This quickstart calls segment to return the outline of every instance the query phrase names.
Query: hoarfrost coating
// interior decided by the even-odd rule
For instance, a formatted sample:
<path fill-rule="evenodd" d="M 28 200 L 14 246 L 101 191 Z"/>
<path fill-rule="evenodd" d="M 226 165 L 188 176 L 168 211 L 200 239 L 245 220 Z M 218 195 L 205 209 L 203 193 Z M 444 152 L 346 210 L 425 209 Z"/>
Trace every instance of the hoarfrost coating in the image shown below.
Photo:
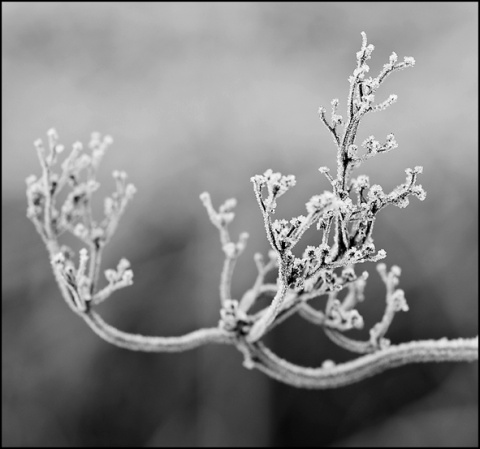
<path fill-rule="evenodd" d="M 333 137 L 337 153 L 337 172 L 335 177 L 325 165 L 318 169 L 327 179 L 333 190 L 315 194 L 306 202 L 306 213 L 290 219 L 273 219 L 278 200 L 296 184 L 296 177 L 268 170 L 251 178 L 271 249 L 267 261 L 258 252 L 254 258 L 258 274 L 251 288 L 240 298 L 231 298 L 231 283 L 236 261 L 246 248 L 248 233 L 241 233 L 237 241 L 232 240 L 228 227 L 234 218 L 235 199 L 228 199 L 216 210 L 207 191 L 199 195 L 211 222 L 218 229 L 225 258 L 220 283 L 220 317 L 217 326 L 192 332 L 180 337 L 152 337 L 123 332 L 106 323 L 94 308 L 117 290 L 133 284 L 133 272 L 127 259 L 122 258 L 115 269 L 104 270 L 107 287 L 98 289 L 98 279 L 103 251 L 118 227 L 120 219 L 137 190 L 123 171 L 113 171 L 115 191 L 104 200 L 104 217 L 100 222 L 92 216 L 92 197 L 100 186 L 95 176 L 100 163 L 114 139 L 94 131 L 85 153 L 83 144 L 78 141 L 60 165 L 59 159 L 64 149 L 54 128 L 47 131 L 47 151 L 41 138 L 34 142 L 42 169 L 42 177 L 27 177 L 27 215 L 47 246 L 54 275 L 65 301 L 100 337 L 117 346 L 138 351 L 171 352 L 188 350 L 207 343 L 233 344 L 244 356 L 244 367 L 258 369 L 275 379 L 297 387 L 312 388 L 332 388 L 350 384 L 394 367 L 410 363 L 478 360 L 478 338 L 449 340 L 445 339 L 416 341 L 394 345 L 385 336 L 396 313 L 410 311 L 403 290 L 397 288 L 401 271 L 395 264 L 388 270 L 384 263 L 377 264 L 377 270 L 386 288 L 385 306 L 382 319 L 371 327 L 367 341 L 356 340 L 346 335 L 345 331 L 364 328 L 365 322 L 356 306 L 363 301 L 368 272 L 355 273 L 355 265 L 386 258 L 386 251 L 375 247 L 373 233 L 376 215 L 390 203 L 402 209 L 409 204 L 409 197 L 414 196 L 423 201 L 427 194 L 417 179 L 424 169 L 420 166 L 406 169 L 406 181 L 387 194 L 379 184 L 372 184 L 366 175 L 352 176 L 353 171 L 369 159 L 397 148 L 398 144 L 393 133 L 388 134 L 383 143 L 371 135 L 358 146 L 355 142 L 360 121 L 369 112 L 383 111 L 397 101 L 395 93 L 376 104 L 376 92 L 387 76 L 396 71 L 414 66 L 416 60 L 406 56 L 401 63 L 394 52 L 377 77 L 365 77 L 370 69 L 366 63 L 372 55 L 375 46 L 368 44 L 366 34 L 362 31 L 362 46 L 356 54 L 357 65 L 350 77 L 345 117 L 337 113 L 341 102 L 336 98 L 331 101 L 330 120 L 324 107 L 319 108 L 319 117 Z M 300 367 L 280 358 L 263 344 L 262 338 L 276 326 L 294 314 L 320 327 L 334 343 L 361 356 L 351 361 L 339 364 L 326 359 L 320 368 Z M 300 258 L 291 251 L 313 224 L 319 232 L 318 245 L 308 245 Z M 59 243 L 59 237 L 70 232 L 87 246 L 79 251 L 78 263 L 73 249 Z M 256 312 L 251 312 L 257 300 L 264 292 L 273 295 L 272 303 Z M 323 310 L 314 309 L 308 301 L 321 296 L 326 298 Z M 272 269 L 278 272 L 276 283 L 266 283 L 265 278 Z M 61 206 L 57 204 L 61 190 L 70 190 Z M 340 300 L 339 292 L 346 290 L 346 295 Z"/>

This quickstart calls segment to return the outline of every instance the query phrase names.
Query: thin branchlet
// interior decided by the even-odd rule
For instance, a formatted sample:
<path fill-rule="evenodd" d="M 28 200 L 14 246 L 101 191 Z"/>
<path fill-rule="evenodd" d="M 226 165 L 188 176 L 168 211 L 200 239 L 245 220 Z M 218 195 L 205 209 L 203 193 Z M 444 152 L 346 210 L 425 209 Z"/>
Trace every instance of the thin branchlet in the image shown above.
<path fill-rule="evenodd" d="M 76 142 L 68 156 L 60 163 L 60 156 L 64 149 L 54 128 L 47 131 L 47 150 L 40 138 L 34 143 L 43 175 L 27 177 L 28 217 L 46 245 L 55 278 L 66 303 L 95 333 L 108 342 L 125 349 L 152 352 L 173 352 L 189 350 L 209 343 L 232 344 L 243 354 L 245 368 L 257 368 L 274 379 L 300 388 L 334 388 L 350 384 L 400 365 L 424 362 L 453 362 L 478 360 L 478 338 L 449 340 L 445 339 L 392 344 L 386 335 L 396 314 L 409 310 L 403 290 L 397 288 L 401 271 L 398 266 L 377 265 L 377 270 L 386 288 L 385 307 L 382 318 L 370 328 L 368 340 L 356 340 L 345 334 L 348 330 L 365 328 L 365 322 L 356 306 L 363 301 L 368 272 L 355 273 L 355 265 L 386 258 L 386 251 L 375 248 L 373 230 L 377 214 L 390 204 L 403 208 L 409 204 L 409 197 L 414 196 L 423 201 L 427 195 L 417 179 L 422 170 L 420 166 L 406 169 L 406 181 L 389 193 L 385 193 L 379 184 L 371 184 L 367 175 L 351 176 L 354 170 L 373 157 L 394 150 L 398 145 L 393 134 L 389 133 L 383 141 L 370 136 L 358 146 L 356 136 L 361 119 L 368 113 L 384 110 L 398 100 L 394 94 L 375 104 L 376 91 L 391 73 L 415 65 L 413 57 L 405 57 L 401 63 L 394 52 L 376 78 L 366 76 L 374 46 L 368 43 L 366 34 L 362 32 L 361 50 L 356 54 L 357 65 L 349 79 L 345 116 L 338 114 L 340 100 L 332 99 L 330 118 L 325 107 L 319 107 L 319 118 L 333 138 L 337 151 L 337 175 L 333 176 L 324 165 L 318 170 L 327 178 L 332 190 L 315 194 L 307 201 L 305 214 L 289 219 L 273 219 L 278 200 L 296 183 L 295 177 L 268 170 L 251 178 L 257 202 L 262 214 L 267 239 L 271 247 L 266 262 L 259 252 L 253 257 L 258 273 L 252 287 L 238 300 L 232 297 L 232 280 L 237 260 L 247 245 L 248 233 L 241 233 L 237 241 L 233 241 L 228 228 L 234 218 L 235 199 L 226 200 L 216 211 L 208 193 L 201 193 L 200 198 L 213 225 L 218 229 L 223 253 L 225 257 L 219 285 L 220 315 L 217 327 L 197 330 L 182 336 L 162 337 L 138 335 L 121 331 L 106 323 L 95 310 L 96 306 L 110 297 L 115 291 L 133 284 L 133 272 L 127 259 L 121 259 L 115 268 L 103 271 L 108 284 L 99 290 L 98 281 L 103 251 L 117 229 L 120 219 L 136 190 L 123 171 L 114 170 L 115 191 L 104 200 L 104 218 L 99 222 L 93 215 L 91 205 L 93 195 L 99 186 L 96 177 L 99 165 L 112 141 L 111 137 L 92 132 L 87 155 L 81 142 Z M 270 331 L 294 314 L 322 328 L 329 340 L 360 357 L 341 364 L 326 359 L 320 368 L 299 367 L 276 355 L 260 341 Z M 306 246 L 301 257 L 294 255 L 293 250 L 312 224 L 319 230 L 318 246 Z M 65 233 L 71 233 L 85 245 L 76 258 L 74 252 L 58 240 Z M 272 296 L 271 304 L 251 312 L 262 295 Z M 316 309 L 308 302 L 323 295 L 326 299 L 323 309 Z M 265 283 L 266 275 L 275 268 L 278 272 L 276 283 Z M 70 189 L 62 205 L 57 205 L 59 191 Z M 341 290 L 347 291 L 340 300 Z"/>

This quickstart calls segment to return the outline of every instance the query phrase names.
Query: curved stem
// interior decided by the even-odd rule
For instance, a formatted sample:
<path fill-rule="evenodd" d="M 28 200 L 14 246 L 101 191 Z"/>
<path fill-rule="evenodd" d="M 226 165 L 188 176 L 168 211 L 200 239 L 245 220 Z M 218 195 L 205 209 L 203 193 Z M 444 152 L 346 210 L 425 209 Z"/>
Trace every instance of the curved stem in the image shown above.
<path fill-rule="evenodd" d="M 286 280 L 287 280 L 286 265 L 285 261 L 279 255 L 279 284 L 277 292 L 270 305 L 265 311 L 260 318 L 252 327 L 249 334 L 246 338 L 248 342 L 252 343 L 260 339 L 264 334 L 266 330 L 274 321 L 280 311 L 286 295 L 288 288 Z"/>
<path fill-rule="evenodd" d="M 306 303 L 301 303 L 301 307 L 299 310 L 299 315 L 308 321 L 316 325 L 322 326 L 324 331 L 328 338 L 339 346 L 353 352 L 364 354 L 372 352 L 377 348 L 370 340 L 366 341 L 361 341 L 355 340 L 346 336 L 337 330 L 328 328 L 324 313 L 315 309 Z"/>
<path fill-rule="evenodd" d="M 81 315 L 92 330 L 103 339 L 112 344 L 126 349 L 149 352 L 178 352 L 195 348 L 204 344 L 215 343 L 230 344 L 234 342 L 234 338 L 231 334 L 224 330 L 219 328 L 207 328 L 198 330 L 179 337 L 162 337 L 146 336 L 124 332 L 119 330 L 105 322 L 96 312 L 91 310 Z"/>
<path fill-rule="evenodd" d="M 324 326 L 325 324 L 326 318 L 324 313 L 320 311 L 315 309 L 305 302 L 302 302 L 299 311 L 299 315 L 308 321 L 316 325 Z"/>
<path fill-rule="evenodd" d="M 449 362 L 474 361 L 478 360 L 478 337 L 469 339 L 443 340 L 424 340 L 394 345 L 371 354 L 368 354 L 351 361 L 337 365 L 319 368 L 311 368 L 295 365 L 279 357 L 263 345 L 259 343 L 249 346 L 253 356 L 253 366 L 275 379 L 296 387 L 317 389 L 341 387 L 357 382 L 389 369 L 411 363 L 434 362 Z"/>
<path fill-rule="evenodd" d="M 324 327 L 324 331 L 328 338 L 333 342 L 339 346 L 352 352 L 363 354 L 370 353 L 376 350 L 377 348 L 370 340 L 364 341 L 355 340 L 344 335 L 336 330 Z"/>
<path fill-rule="evenodd" d="M 232 298 L 231 292 L 231 288 L 232 278 L 234 270 L 236 263 L 237 257 L 228 257 L 228 255 L 225 259 L 221 275 L 220 288 L 220 296 L 222 304 L 227 300 Z"/>

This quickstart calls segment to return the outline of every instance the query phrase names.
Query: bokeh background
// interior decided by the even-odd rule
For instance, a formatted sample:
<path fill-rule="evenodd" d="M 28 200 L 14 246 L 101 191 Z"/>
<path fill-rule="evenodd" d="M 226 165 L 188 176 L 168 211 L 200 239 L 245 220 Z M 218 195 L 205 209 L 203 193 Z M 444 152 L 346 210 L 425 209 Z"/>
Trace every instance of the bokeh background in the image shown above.
<path fill-rule="evenodd" d="M 359 130 L 359 140 L 373 133 L 380 138 L 394 131 L 400 148 L 370 161 L 360 170 L 388 191 L 405 180 L 404 168 L 424 165 L 421 182 L 429 194 L 423 204 L 413 198 L 408 209 L 386 208 L 377 220 L 375 244 L 389 253 L 385 262 L 403 267 L 401 282 L 411 310 L 397 315 L 388 336 L 395 342 L 424 338 L 475 336 L 478 326 L 478 2 L 293 3 L 2 3 L 2 444 L 6 446 L 431 446 L 478 446 L 478 364 L 413 365 L 392 370 L 353 386 L 327 391 L 300 391 L 243 368 L 240 354 L 231 347 L 209 346 L 178 354 L 143 354 L 116 348 L 100 340 L 66 306 L 57 290 L 42 241 L 26 218 L 25 177 L 40 170 L 32 142 L 54 125 L 67 147 L 78 139 L 86 143 L 93 130 L 112 135 L 115 140 L 100 170 L 100 197 L 113 190 L 112 169 L 125 169 L 138 191 L 104 257 L 102 269 L 113 267 L 124 256 L 132 262 L 136 284 L 118 293 L 99 309 L 106 320 L 123 330 L 154 335 L 176 335 L 218 323 L 218 288 L 222 259 L 217 230 L 211 225 L 197 195 L 209 190 L 215 205 L 232 196 L 239 200 L 232 235 L 248 230 L 251 239 L 234 276 L 233 293 L 236 298 L 252 285 L 255 276 L 254 253 L 269 250 L 249 178 L 268 168 L 297 175 L 298 185 L 281 200 L 277 215 L 288 218 L 303 212 L 308 197 L 329 187 L 317 167 L 335 165 L 335 151 L 329 134 L 318 120 L 317 109 L 337 96 L 343 108 L 363 29 L 376 47 L 370 66 L 374 76 L 395 50 L 399 56 L 415 56 L 417 67 L 392 75 L 379 91 L 378 100 L 396 92 L 400 101 L 383 113 L 367 116 Z M 298 364 L 317 366 L 326 358 L 344 361 L 352 356 L 330 343 L 316 327 L 294 317 L 273 331 L 266 342 L 279 354 Z M 368 324 L 373 325 L 383 314 L 384 291 L 372 264 L 366 300 L 360 308 Z M 316 243 L 318 234 L 307 234 L 304 245 Z"/>

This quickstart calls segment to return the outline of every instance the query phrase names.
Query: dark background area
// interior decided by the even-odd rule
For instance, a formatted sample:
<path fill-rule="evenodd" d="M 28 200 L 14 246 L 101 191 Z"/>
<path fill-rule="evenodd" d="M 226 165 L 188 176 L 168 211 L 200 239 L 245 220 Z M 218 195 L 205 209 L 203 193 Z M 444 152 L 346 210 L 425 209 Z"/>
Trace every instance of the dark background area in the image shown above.
<path fill-rule="evenodd" d="M 388 191 L 405 180 L 404 168 L 424 165 L 420 181 L 427 191 L 426 202 L 413 199 L 407 209 L 388 208 L 379 215 L 374 233 L 376 246 L 387 251 L 386 264 L 402 266 L 401 285 L 411 309 L 397 316 L 388 335 L 394 343 L 425 338 L 470 337 L 478 334 L 478 10 L 477 2 L 389 3 L 38 3 L 3 2 L 2 11 L 2 445 L 6 446 L 358 446 L 478 446 L 478 364 L 432 364 L 401 367 L 348 387 L 326 391 L 297 390 L 242 367 L 240 354 L 232 347 L 208 346 L 179 354 L 144 354 L 118 349 L 97 338 L 63 302 L 53 277 L 43 243 L 26 217 L 25 178 L 40 171 L 32 142 L 54 126 L 67 148 L 77 139 L 87 143 L 93 130 L 115 137 L 100 170 L 98 200 L 113 190 L 112 169 L 126 170 L 138 190 L 104 256 L 102 269 L 114 267 L 122 256 L 130 259 L 135 275 L 134 285 L 115 294 L 99 309 L 105 320 L 125 331 L 154 335 L 177 335 L 218 323 L 218 284 L 223 256 L 217 234 L 197 196 L 209 190 L 215 205 L 232 196 L 239 200 L 231 235 L 247 230 L 251 237 L 234 276 L 233 295 L 238 298 L 253 283 L 256 271 L 252 255 L 269 249 L 249 178 L 268 169 L 297 175 L 297 186 L 281 199 L 277 214 L 286 218 L 301 214 L 310 196 L 329 188 L 326 180 L 316 169 L 323 164 L 335 169 L 335 150 L 330 136 L 318 119 L 317 108 L 339 97 L 342 112 L 363 30 L 376 48 L 369 66 L 374 77 L 392 52 L 416 58 L 417 66 L 390 76 L 378 92 L 378 101 L 395 92 L 400 100 L 385 112 L 368 115 L 359 129 L 359 142 L 372 133 L 380 139 L 394 131 L 400 148 L 371 160 L 359 170 Z M 280 355 L 302 365 L 319 366 L 324 359 L 347 360 L 352 356 L 329 342 L 318 328 L 294 317 L 268 336 L 268 344 Z M 367 299 L 360 308 L 368 327 L 381 318 L 385 292 L 371 263 Z M 315 244 L 319 234 L 309 233 L 304 244 Z"/>

